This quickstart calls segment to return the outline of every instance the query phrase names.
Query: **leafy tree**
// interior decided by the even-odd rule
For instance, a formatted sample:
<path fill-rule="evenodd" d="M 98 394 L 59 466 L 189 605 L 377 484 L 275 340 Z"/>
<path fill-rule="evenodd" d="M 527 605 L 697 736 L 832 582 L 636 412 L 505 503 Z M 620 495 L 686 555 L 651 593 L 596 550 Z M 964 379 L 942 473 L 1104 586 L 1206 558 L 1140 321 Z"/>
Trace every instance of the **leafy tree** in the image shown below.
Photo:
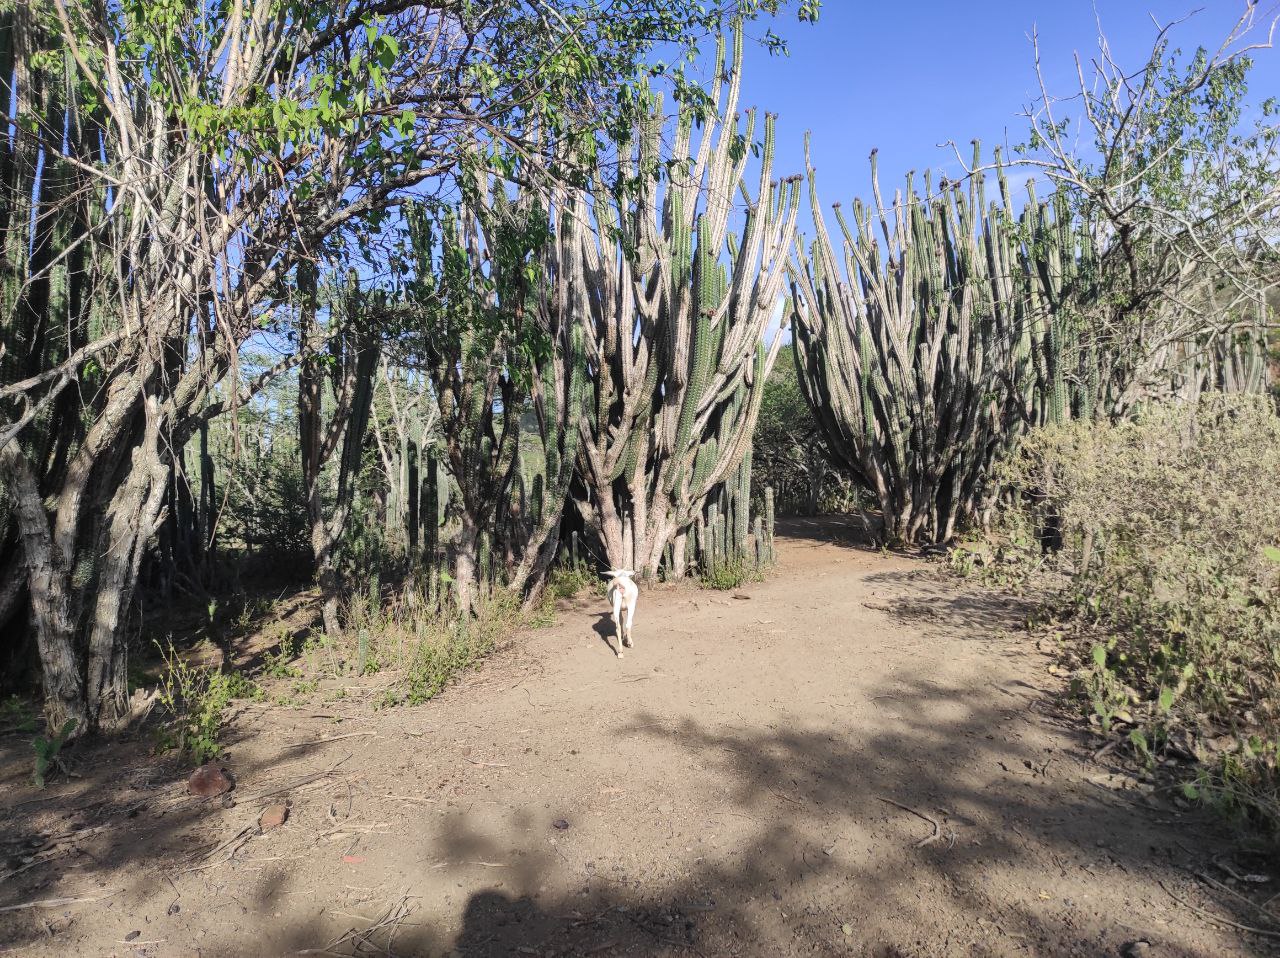
<path fill-rule="evenodd" d="M 300 263 L 336 272 L 371 245 L 397 204 L 415 192 L 446 189 L 469 158 L 511 176 L 568 175 L 627 114 L 655 43 L 675 40 L 682 57 L 695 54 L 698 37 L 729 15 L 774 12 L 778 0 L 707 4 L 690 0 L 636 0 L 624 15 L 604 0 L 526 0 L 497 4 L 400 0 L 251 0 L 245 3 L 63 0 L 42 4 L 0 1 L 0 96 L 13 135 L 0 146 L 0 338 L 0 474 L 7 489 L 0 568 L 26 570 L 22 588 L 0 595 L 7 618 L 26 600 L 36 633 L 51 728 L 75 718 L 76 735 L 128 719 L 124 622 L 143 559 L 166 511 L 173 453 L 212 418 L 247 401 L 275 374 L 305 361 L 304 350 L 288 350 L 274 369 L 243 383 L 238 365 L 243 348 L 264 330 L 296 345 L 299 314 L 289 291 Z M 680 63 L 669 68 L 677 88 L 685 87 Z M 806 0 L 799 14 L 811 19 L 818 4 Z"/>

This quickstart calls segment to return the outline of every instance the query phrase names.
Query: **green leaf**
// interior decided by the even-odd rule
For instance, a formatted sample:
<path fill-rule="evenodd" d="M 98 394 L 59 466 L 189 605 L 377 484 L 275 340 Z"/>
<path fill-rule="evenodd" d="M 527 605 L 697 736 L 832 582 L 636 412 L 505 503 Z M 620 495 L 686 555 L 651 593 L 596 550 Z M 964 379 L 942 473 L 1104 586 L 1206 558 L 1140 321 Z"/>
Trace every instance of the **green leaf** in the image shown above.
<path fill-rule="evenodd" d="M 1265 557 L 1274 562 L 1280 563 L 1280 547 L 1266 546 L 1263 550 Z"/>
<path fill-rule="evenodd" d="M 1101 644 L 1095 644 L 1092 649 L 1092 657 L 1096 667 L 1103 670 L 1106 666 L 1106 648 Z"/>
<path fill-rule="evenodd" d="M 1194 785 L 1190 783 L 1184 783 L 1182 787 L 1182 792 L 1185 797 L 1192 800 L 1196 800 L 1199 799 L 1200 795 L 1198 788 Z"/>
<path fill-rule="evenodd" d="M 1168 687 L 1161 688 L 1159 699 L 1159 708 L 1162 713 L 1166 713 L 1170 711 L 1175 701 L 1176 695 L 1173 689 Z"/>

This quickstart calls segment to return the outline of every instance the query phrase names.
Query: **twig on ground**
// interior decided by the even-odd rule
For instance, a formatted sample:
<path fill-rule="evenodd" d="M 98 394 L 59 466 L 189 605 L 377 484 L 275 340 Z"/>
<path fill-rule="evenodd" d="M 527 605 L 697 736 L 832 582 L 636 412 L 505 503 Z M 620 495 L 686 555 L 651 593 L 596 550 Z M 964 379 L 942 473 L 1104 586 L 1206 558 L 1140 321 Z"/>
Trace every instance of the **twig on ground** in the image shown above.
<path fill-rule="evenodd" d="M 891 799 L 882 796 L 878 796 L 881 801 L 903 810 L 931 824 L 933 828 L 933 834 L 914 843 L 915 847 L 919 848 L 939 839 L 941 835 L 941 827 L 937 820 L 917 810 Z"/>
<path fill-rule="evenodd" d="M 267 797 L 274 797 L 281 793 L 310 783 L 333 774 L 338 768 L 352 757 L 350 753 L 327 769 L 259 791 L 236 796 L 236 802 L 243 803 Z"/>
<path fill-rule="evenodd" d="M 281 746 L 286 749 L 297 748 L 327 743 L 355 737 L 370 736 L 377 736 L 376 731 L 368 731 L 356 732 L 333 736 L 329 736 L 303 742 L 291 743 Z"/>
<path fill-rule="evenodd" d="M 1175 901 L 1199 915 L 1211 921 L 1217 922 L 1247 933 L 1254 934 L 1269 938 L 1280 938 L 1280 931 L 1271 931 L 1248 926 L 1214 914 L 1189 903 L 1169 889 L 1162 881 L 1157 881 L 1161 888 Z"/>
<path fill-rule="evenodd" d="M 251 825 L 245 827 L 239 832 L 223 843 L 201 856 L 204 861 L 200 864 L 181 870 L 185 873 L 205 870 L 219 866 L 231 860 L 236 852 L 249 840 L 257 826 Z M 216 861 L 207 861 L 229 846 L 230 850 L 225 857 Z"/>
<path fill-rule="evenodd" d="M 117 891 L 112 891 L 105 895 L 85 897 L 67 897 L 38 900 L 30 902 L 0 907 L 0 912 L 10 912 L 32 908 L 60 907 L 75 904 L 96 902 L 112 897 Z"/>
<path fill-rule="evenodd" d="M 508 764 L 483 761 L 480 761 L 468 758 L 467 760 L 472 764 L 478 766 L 503 768 L 510 767 Z"/>
<path fill-rule="evenodd" d="M 352 942 L 357 953 L 378 930 L 392 925 L 391 939 L 395 938 L 395 928 L 409 916 L 408 902 L 411 896 L 403 895 L 385 910 L 382 917 L 363 930 L 351 929 L 331 942 L 323 948 L 302 949 L 294 953 L 301 955 L 325 955 L 340 954 L 334 950 L 347 942 Z"/>
<path fill-rule="evenodd" d="M 1256 911 L 1270 922 L 1280 921 L 1277 917 L 1245 896 L 1202 871 L 1195 872 L 1195 874 L 1211 886 L 1227 893 Z"/>
<path fill-rule="evenodd" d="M 1241 874 L 1234 870 L 1230 865 L 1226 864 L 1222 861 L 1224 855 L 1218 855 L 1212 860 L 1212 864 L 1234 879 L 1241 882 L 1248 883 L 1265 884 L 1270 880 L 1270 876 L 1265 875 Z"/>

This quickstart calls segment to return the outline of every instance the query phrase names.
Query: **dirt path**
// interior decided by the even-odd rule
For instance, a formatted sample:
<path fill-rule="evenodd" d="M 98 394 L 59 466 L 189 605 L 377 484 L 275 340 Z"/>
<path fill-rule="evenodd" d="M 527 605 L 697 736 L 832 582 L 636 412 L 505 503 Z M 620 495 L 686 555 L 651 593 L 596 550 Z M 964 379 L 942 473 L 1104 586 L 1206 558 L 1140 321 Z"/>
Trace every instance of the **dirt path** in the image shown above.
<path fill-rule="evenodd" d="M 109 822 L 54 859 L 0 884 L 0 905 L 59 897 L 103 900 L 0 913 L 0 941 L 27 955 L 280 955 L 298 952 L 415 955 L 877 955 L 1265 955 L 1267 940 L 1213 925 L 1168 893 L 1215 914 L 1228 914 L 1190 876 L 1225 846 L 1203 826 L 1089 781 L 1104 774 L 1070 726 L 1053 718 L 1044 658 L 1008 628 L 1018 611 L 1008 599 L 958 591 L 921 564 L 822 540 L 832 527 L 793 526 L 774 577 L 733 594 L 670 590 L 643 594 L 636 624 L 637 648 L 619 661 L 603 639 L 603 602 L 565 613 L 555 628 L 534 633 L 428 707 L 372 713 L 365 707 L 337 726 L 323 708 L 245 714 L 228 763 L 239 778 L 236 807 L 194 806 L 163 771 L 118 760 L 95 768 L 52 806 L 68 831 Z M 258 835 L 252 830 L 268 791 L 290 783 L 291 817 L 283 827 Z M 5 798 L 0 823 L 11 837 L 34 824 L 40 803 L 15 810 Z M 299 749 L 287 744 L 346 735 Z M 16 800 L 39 795 L 14 786 Z"/>

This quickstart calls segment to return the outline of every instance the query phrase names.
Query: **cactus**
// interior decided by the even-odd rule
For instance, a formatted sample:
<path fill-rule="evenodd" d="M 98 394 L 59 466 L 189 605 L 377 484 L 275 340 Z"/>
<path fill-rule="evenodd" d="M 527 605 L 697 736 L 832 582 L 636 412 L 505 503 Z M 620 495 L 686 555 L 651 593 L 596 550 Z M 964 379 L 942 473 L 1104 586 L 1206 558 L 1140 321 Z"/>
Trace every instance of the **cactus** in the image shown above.
<path fill-rule="evenodd" d="M 772 487 L 766 487 L 764 496 L 765 508 L 766 561 L 771 564 L 776 560 L 774 549 L 775 512 L 775 495 Z"/>
<path fill-rule="evenodd" d="M 889 206 L 883 201 L 872 153 L 873 205 L 854 202 L 851 220 L 836 208 L 844 255 L 835 253 L 819 208 L 816 176 L 810 164 L 808 188 L 818 234 L 809 252 L 798 246 L 793 263 L 792 321 L 801 386 L 833 453 L 879 501 L 887 541 L 945 541 L 979 510 L 994 456 L 1010 445 L 1022 420 L 1061 421 L 1072 413 L 1067 370 L 1075 368 L 1074 324 L 1066 310 L 1057 309 L 1078 258 L 1077 245 L 1062 205 L 1029 203 L 1020 221 L 1012 215 L 1007 184 L 997 161 L 1002 203 L 986 204 L 984 175 L 978 171 L 962 185 L 925 178 L 925 197 L 916 194 L 911 176 Z M 881 249 L 873 224 L 884 224 L 887 249 Z M 980 170 L 979 148 L 975 141 L 973 169 Z M 1023 407 L 1020 415 L 1011 414 L 1010 401 Z"/>
<path fill-rule="evenodd" d="M 737 115 L 742 58 L 742 35 L 720 39 L 712 97 L 717 109 L 694 144 L 694 116 L 685 110 L 678 119 L 670 158 L 688 163 L 658 163 L 664 114 L 658 97 L 629 143 L 620 148 L 621 176 L 597 172 L 587 192 L 561 198 L 573 243 L 558 265 L 590 356 L 592 397 L 579 456 L 580 474 L 589 491 L 587 516 L 610 564 L 656 576 L 673 541 L 703 519 L 695 544 L 695 564 L 722 560 L 741 549 L 748 536 L 749 466 L 744 467 L 766 379 L 782 343 L 781 331 L 769 328 L 782 299 L 787 253 L 794 235 L 800 190 L 798 176 L 773 182 L 774 118 L 766 115 L 754 196 L 745 179 L 757 122 L 755 110 Z M 750 205 L 737 233 L 730 234 L 731 202 L 739 190 Z M 715 501 L 717 521 L 706 515 Z"/>

